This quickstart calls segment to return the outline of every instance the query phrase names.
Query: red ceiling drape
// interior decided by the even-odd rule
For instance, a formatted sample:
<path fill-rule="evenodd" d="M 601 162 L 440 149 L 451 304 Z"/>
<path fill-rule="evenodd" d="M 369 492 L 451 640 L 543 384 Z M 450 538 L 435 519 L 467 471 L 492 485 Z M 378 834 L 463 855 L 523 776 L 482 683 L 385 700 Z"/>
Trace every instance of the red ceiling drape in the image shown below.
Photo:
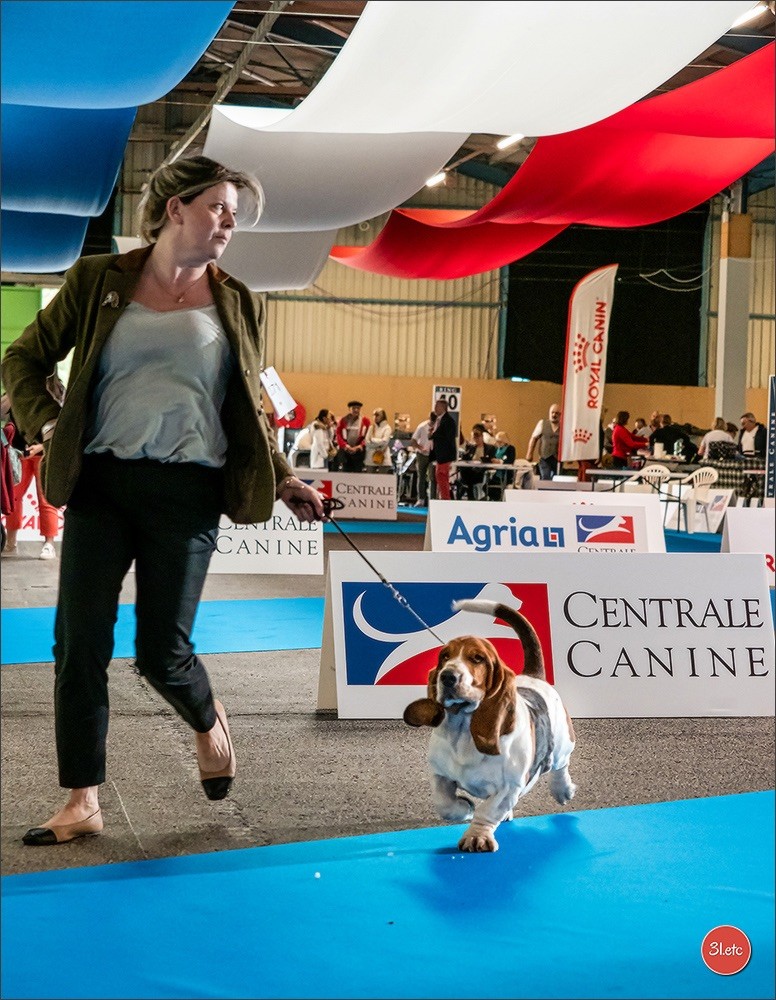
<path fill-rule="evenodd" d="M 565 134 L 541 138 L 514 177 L 492 201 L 472 214 L 431 209 L 394 211 L 377 239 L 365 248 L 334 246 L 331 256 L 350 267 L 398 277 L 449 279 L 488 271 L 527 255 L 573 223 L 617 227 L 648 225 L 678 215 L 712 197 L 767 157 L 774 147 L 774 43 L 692 84 L 636 104 L 594 125 Z"/>

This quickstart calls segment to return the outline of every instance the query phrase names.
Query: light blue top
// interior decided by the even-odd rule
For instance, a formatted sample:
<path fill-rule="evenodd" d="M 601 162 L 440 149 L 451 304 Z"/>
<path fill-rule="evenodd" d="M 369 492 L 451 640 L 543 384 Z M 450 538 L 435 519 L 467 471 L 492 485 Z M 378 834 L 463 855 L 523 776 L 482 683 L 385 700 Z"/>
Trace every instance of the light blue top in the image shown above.
<path fill-rule="evenodd" d="M 235 360 L 214 306 L 161 312 L 131 301 L 116 324 L 102 352 L 87 425 L 86 453 L 111 453 L 121 459 L 151 458 L 162 462 L 193 463 L 216 468 L 224 465 L 227 443 L 219 415 Z"/>

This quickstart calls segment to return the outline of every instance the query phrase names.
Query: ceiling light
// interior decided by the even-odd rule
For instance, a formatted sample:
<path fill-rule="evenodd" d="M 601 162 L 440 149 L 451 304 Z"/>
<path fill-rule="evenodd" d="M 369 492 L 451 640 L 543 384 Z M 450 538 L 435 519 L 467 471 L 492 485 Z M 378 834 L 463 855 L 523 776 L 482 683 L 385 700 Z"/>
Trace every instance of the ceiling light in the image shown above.
<path fill-rule="evenodd" d="M 446 172 L 442 171 L 434 175 L 427 180 L 425 186 L 432 187 L 444 182 L 447 176 Z"/>
<path fill-rule="evenodd" d="M 746 13 L 742 15 L 735 21 L 733 23 L 731 27 L 735 28 L 747 23 L 767 10 L 768 8 L 766 4 L 761 2 L 759 3 Z"/>
<path fill-rule="evenodd" d="M 503 138 L 498 141 L 496 145 L 498 149 L 505 149 L 515 144 L 524 138 L 525 138 L 524 134 L 515 134 Z"/>

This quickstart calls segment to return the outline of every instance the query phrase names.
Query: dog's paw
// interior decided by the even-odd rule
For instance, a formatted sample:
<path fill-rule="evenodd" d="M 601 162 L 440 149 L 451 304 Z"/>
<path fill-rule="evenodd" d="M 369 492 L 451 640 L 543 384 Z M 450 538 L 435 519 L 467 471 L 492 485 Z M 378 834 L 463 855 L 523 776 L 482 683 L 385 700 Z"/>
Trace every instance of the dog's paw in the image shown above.
<path fill-rule="evenodd" d="M 498 844 L 491 832 L 487 831 L 472 831 L 470 828 L 464 835 L 458 843 L 458 849 L 463 852 L 479 853 L 494 852 L 498 851 Z"/>
<path fill-rule="evenodd" d="M 577 786 L 567 778 L 566 780 L 559 780 L 551 782 L 551 792 L 556 801 L 563 806 L 572 800 L 577 790 Z"/>

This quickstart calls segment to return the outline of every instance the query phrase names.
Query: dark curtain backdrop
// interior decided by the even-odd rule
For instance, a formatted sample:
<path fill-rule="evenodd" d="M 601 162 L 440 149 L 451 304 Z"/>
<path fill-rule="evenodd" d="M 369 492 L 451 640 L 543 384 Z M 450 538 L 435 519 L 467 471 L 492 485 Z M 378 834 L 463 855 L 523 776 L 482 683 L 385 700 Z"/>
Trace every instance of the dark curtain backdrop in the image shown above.
<path fill-rule="evenodd" d="M 710 205 L 706 204 L 687 213 L 656 225 L 627 229 L 572 226 L 545 246 L 510 266 L 506 340 L 502 375 L 562 383 L 569 300 L 575 284 L 591 270 L 613 263 L 619 263 L 611 316 L 606 381 L 612 383 L 698 385 L 700 337 L 701 280 L 704 234 Z M 652 275 L 647 281 L 641 274 Z"/>

